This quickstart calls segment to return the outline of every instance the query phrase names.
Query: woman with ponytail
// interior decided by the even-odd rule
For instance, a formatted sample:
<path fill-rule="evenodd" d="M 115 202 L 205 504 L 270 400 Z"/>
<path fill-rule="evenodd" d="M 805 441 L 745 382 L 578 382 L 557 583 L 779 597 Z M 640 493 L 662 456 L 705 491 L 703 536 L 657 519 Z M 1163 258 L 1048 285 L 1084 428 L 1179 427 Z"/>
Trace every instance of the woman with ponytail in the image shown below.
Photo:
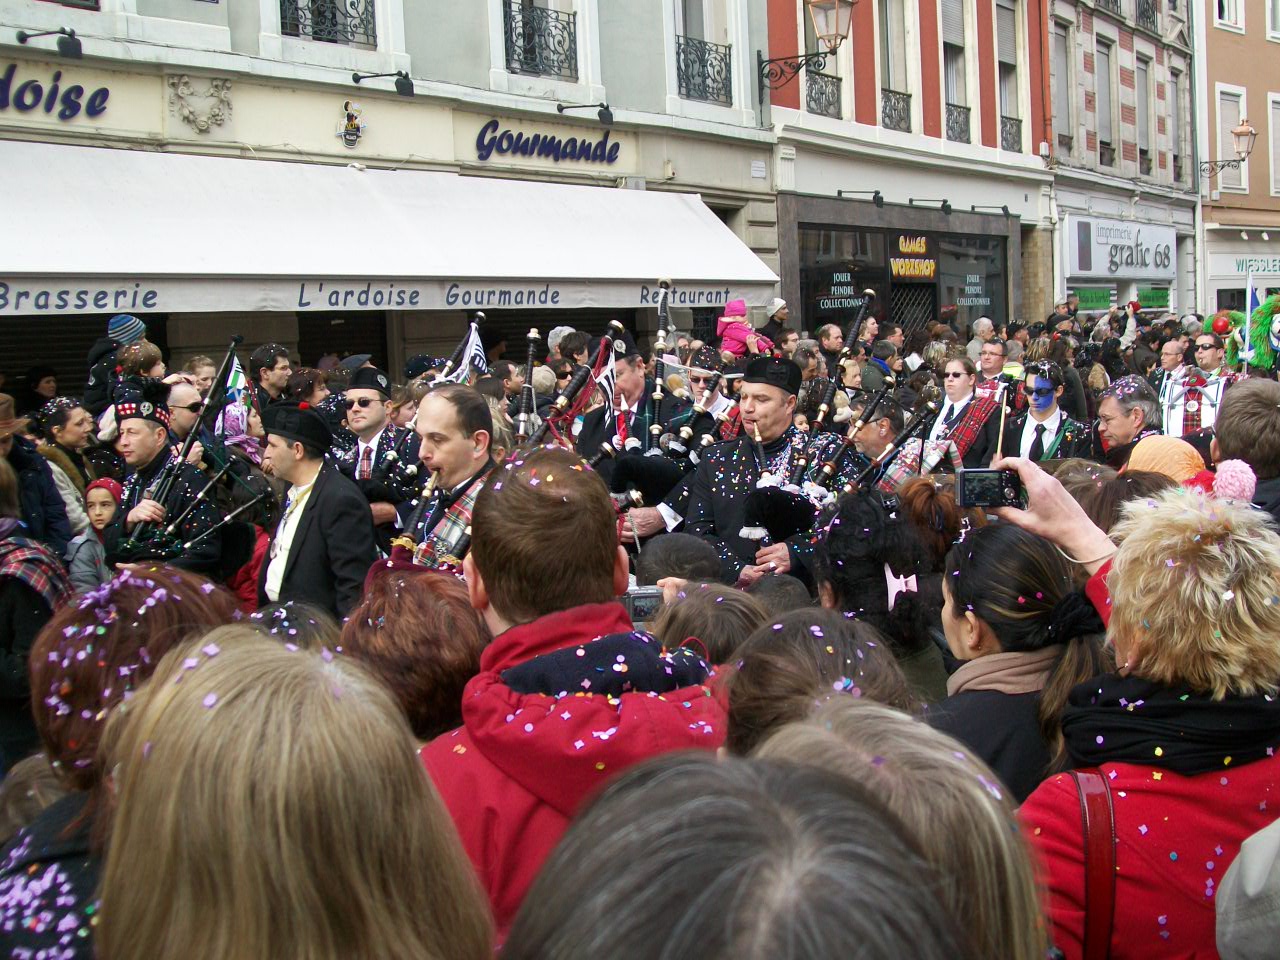
<path fill-rule="evenodd" d="M 979 529 L 954 546 L 947 557 L 943 580 L 942 626 L 952 655 L 963 663 L 947 681 L 948 696 L 929 716 L 931 724 L 965 743 L 999 774 L 1020 804 L 1048 774 L 1064 768 L 1065 754 L 1059 720 L 1072 687 L 1106 671 L 1100 640 L 1105 628 L 1087 597 L 1076 591 L 1070 565 L 1049 542 L 1012 525 L 997 524 Z"/>

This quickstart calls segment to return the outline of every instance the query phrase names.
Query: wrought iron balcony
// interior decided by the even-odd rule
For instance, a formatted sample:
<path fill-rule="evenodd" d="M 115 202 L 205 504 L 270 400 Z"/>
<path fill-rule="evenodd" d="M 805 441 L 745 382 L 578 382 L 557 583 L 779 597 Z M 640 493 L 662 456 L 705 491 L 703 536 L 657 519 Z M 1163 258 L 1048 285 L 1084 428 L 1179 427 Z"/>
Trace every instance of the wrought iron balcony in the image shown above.
<path fill-rule="evenodd" d="M 881 123 L 884 128 L 911 133 L 911 94 L 897 91 L 882 87 L 882 102 Z"/>
<path fill-rule="evenodd" d="M 970 143 L 970 108 L 958 104 L 946 103 L 946 136 L 948 140 L 966 143 Z"/>
<path fill-rule="evenodd" d="M 676 35 L 676 61 L 679 95 L 684 98 L 703 101 L 731 106 L 733 101 L 731 47 L 695 38 Z"/>
<path fill-rule="evenodd" d="M 377 47 L 374 0 L 280 0 L 282 35 L 338 44 Z"/>
<path fill-rule="evenodd" d="M 837 119 L 842 118 L 842 86 L 840 78 L 806 69 L 806 105 L 808 112 Z"/>
<path fill-rule="evenodd" d="M 1022 152 L 1022 126 L 1020 118 L 1001 115 L 1001 146 L 1003 150 L 1011 152 Z"/>
<path fill-rule="evenodd" d="M 1098 8 L 1105 10 L 1117 16 L 1122 16 L 1122 11 L 1121 4 L 1122 0 L 1096 0 L 1096 4 Z"/>
<path fill-rule="evenodd" d="M 1159 27 L 1158 4 L 1157 0 L 1136 0 L 1136 21 L 1138 26 L 1151 32 L 1158 33 Z"/>
<path fill-rule="evenodd" d="M 1114 146 L 1111 143 L 1099 142 L 1099 165 L 1106 167 L 1114 167 L 1116 154 Z"/>
<path fill-rule="evenodd" d="M 540 75 L 572 81 L 578 80 L 576 13 L 568 13 L 525 4 L 518 0 L 506 0 L 503 7 L 506 60 L 508 70 L 513 73 Z"/>

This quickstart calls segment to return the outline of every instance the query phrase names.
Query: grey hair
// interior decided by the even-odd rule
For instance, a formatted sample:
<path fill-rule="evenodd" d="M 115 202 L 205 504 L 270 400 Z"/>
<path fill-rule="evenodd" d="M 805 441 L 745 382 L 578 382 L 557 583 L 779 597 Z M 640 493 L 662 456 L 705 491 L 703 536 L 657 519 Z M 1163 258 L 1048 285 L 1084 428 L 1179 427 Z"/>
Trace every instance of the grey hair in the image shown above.
<path fill-rule="evenodd" d="M 1160 428 L 1162 423 L 1162 414 L 1159 400 L 1154 390 L 1145 379 L 1132 375 L 1115 380 L 1100 394 L 1099 401 L 1108 397 L 1115 399 L 1122 415 L 1127 415 L 1136 408 L 1142 411 L 1144 428 Z"/>
<path fill-rule="evenodd" d="M 502 952 L 505 960 L 559 960 L 605 954 L 617 960 L 794 960 L 811 957 L 912 958 L 931 960 L 966 956 L 964 940 L 943 902 L 938 874 L 921 857 L 899 821 L 865 787 L 825 770 L 771 761 L 730 758 L 718 763 L 710 751 L 668 754 L 623 774 L 570 826 L 525 899 Z"/>
<path fill-rule="evenodd" d="M 549 347 L 553 352 L 557 349 L 563 337 L 570 333 L 574 332 L 574 328 L 567 326 L 557 326 L 548 333 L 547 342 Z"/>
<path fill-rule="evenodd" d="M 1006 358 L 1009 362 L 1018 360 L 1024 355 L 1024 348 L 1022 342 L 1015 339 L 1011 339 L 1006 342 Z"/>
<path fill-rule="evenodd" d="M 981 317 L 974 322 L 973 328 L 975 335 L 981 332 L 990 331 L 994 331 L 994 324 L 989 318 Z"/>

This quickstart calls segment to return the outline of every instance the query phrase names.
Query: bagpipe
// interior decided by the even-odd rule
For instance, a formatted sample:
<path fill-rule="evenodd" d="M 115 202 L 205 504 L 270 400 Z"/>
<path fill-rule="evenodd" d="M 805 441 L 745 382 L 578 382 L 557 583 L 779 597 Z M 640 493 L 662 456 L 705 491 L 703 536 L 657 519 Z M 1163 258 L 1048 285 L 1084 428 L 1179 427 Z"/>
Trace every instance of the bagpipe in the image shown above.
<path fill-rule="evenodd" d="M 822 464 L 815 481 L 819 486 L 826 487 L 831 481 L 839 468 L 841 462 L 850 449 L 854 447 L 856 436 L 868 422 L 872 420 L 876 411 L 884 401 L 895 380 L 887 376 L 881 387 L 865 405 L 861 414 L 848 430 L 844 439 L 827 461 Z"/>
<path fill-rule="evenodd" d="M 541 445 L 549 432 L 560 445 L 571 448 L 572 444 L 565 436 L 566 432 L 571 436 L 571 426 L 575 418 L 585 409 L 591 398 L 591 391 L 587 387 L 589 380 L 593 388 L 599 383 L 604 369 L 625 329 L 619 321 L 611 320 L 605 333 L 601 338 L 594 356 L 589 364 L 578 368 L 565 388 L 554 397 L 551 409 L 537 429 L 532 432 L 525 446 L 532 447 Z M 612 396 L 604 398 L 606 403 L 612 403 Z"/>
<path fill-rule="evenodd" d="M 209 496 L 216 483 L 227 471 L 225 466 L 204 487 L 176 520 L 167 524 L 138 523 L 131 534 L 121 540 L 110 557 L 114 563 L 131 563 L 172 560 L 181 556 L 227 523 L 226 519 L 186 544 L 176 535 L 181 524 L 200 503 Z M 220 407 L 225 397 L 237 346 L 244 341 L 242 336 L 234 335 L 211 387 L 204 399 L 196 423 L 185 439 L 179 451 L 164 464 L 152 484 L 144 493 L 144 498 L 157 502 L 165 511 L 166 517 L 176 508 L 179 489 L 177 483 L 182 466 L 186 462 L 197 439 L 200 424 L 204 422 L 211 405 L 216 409 Z M 241 510 L 263 499 L 261 495 Z"/>
<path fill-rule="evenodd" d="M 536 406 L 536 397 L 533 384 L 533 374 L 537 350 L 541 339 L 537 328 L 530 328 L 526 336 L 527 344 L 527 354 L 524 385 L 522 385 L 515 427 L 517 444 L 523 444 L 529 439 Z"/>
<path fill-rule="evenodd" d="M 649 426 L 654 448 L 659 447 L 662 434 L 662 425 L 657 415 L 662 406 L 665 369 L 665 363 L 663 356 L 667 348 L 666 338 L 669 325 L 669 311 L 668 302 L 671 280 L 662 277 L 659 282 L 658 307 L 658 325 L 657 338 L 654 345 L 654 382 L 655 388 L 652 396 L 655 415 L 654 423 Z M 610 402 L 611 398 L 606 398 L 606 402 Z"/>
<path fill-rule="evenodd" d="M 763 468 L 766 463 L 762 438 L 756 425 L 751 442 L 762 473 L 755 486 L 748 494 L 745 503 L 744 524 L 738 533 L 741 538 L 768 544 L 778 544 L 811 529 L 820 508 L 834 498 L 830 491 L 811 481 L 803 480 L 804 468 L 793 466 L 787 477 L 775 477 Z M 806 463 L 808 440 L 796 461 Z"/>
<path fill-rule="evenodd" d="M 873 477 L 880 473 L 902 452 L 903 446 L 931 422 L 938 412 L 939 408 L 935 399 L 922 397 L 920 406 L 901 431 L 870 464 L 859 473 L 856 478 L 843 486 L 843 492 L 847 494 L 858 492 L 866 488 Z"/>

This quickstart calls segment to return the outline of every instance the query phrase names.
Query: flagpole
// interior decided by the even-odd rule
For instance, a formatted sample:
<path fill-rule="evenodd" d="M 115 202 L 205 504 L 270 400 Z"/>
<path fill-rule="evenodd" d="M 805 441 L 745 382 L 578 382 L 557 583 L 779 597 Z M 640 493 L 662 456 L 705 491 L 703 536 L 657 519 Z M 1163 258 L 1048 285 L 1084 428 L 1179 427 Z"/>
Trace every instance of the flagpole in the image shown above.
<path fill-rule="evenodd" d="M 1254 284 L 1251 265 L 1247 275 L 1245 320 L 1244 327 L 1244 337 L 1239 357 L 1243 361 L 1246 372 L 1254 353 L 1250 337 L 1251 321 L 1251 316 L 1254 309 Z"/>

